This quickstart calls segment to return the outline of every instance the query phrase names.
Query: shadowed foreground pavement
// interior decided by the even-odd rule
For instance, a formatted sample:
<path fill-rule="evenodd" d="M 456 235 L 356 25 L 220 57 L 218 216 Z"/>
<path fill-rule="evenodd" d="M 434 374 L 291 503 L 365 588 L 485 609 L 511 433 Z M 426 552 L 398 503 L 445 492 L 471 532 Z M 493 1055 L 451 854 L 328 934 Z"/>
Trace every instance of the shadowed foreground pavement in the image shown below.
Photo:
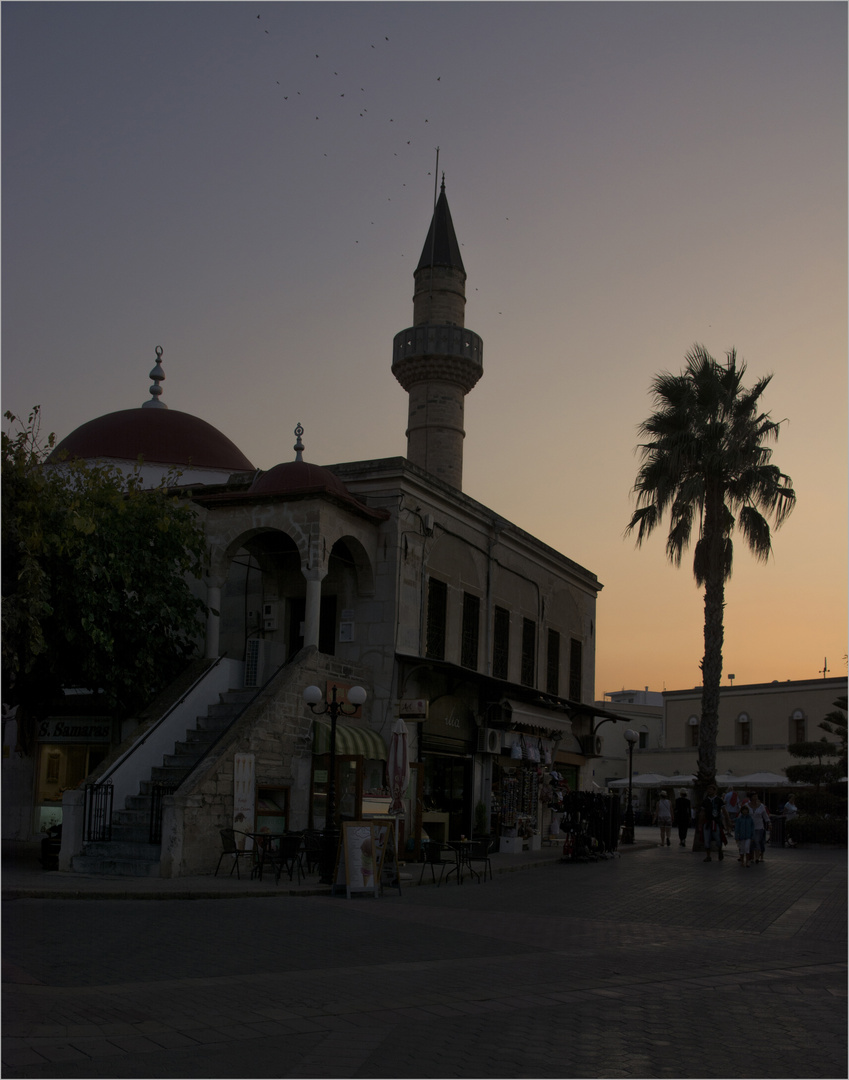
<path fill-rule="evenodd" d="M 4 1077 L 795 1077 L 846 1077 L 846 851 L 832 848 L 768 850 L 766 864 L 743 871 L 733 856 L 709 865 L 687 850 L 644 846 L 595 865 L 548 863 L 527 872 L 501 874 L 488 883 L 414 888 L 376 900 L 307 895 L 220 899 L 8 899 L 3 903 Z"/>

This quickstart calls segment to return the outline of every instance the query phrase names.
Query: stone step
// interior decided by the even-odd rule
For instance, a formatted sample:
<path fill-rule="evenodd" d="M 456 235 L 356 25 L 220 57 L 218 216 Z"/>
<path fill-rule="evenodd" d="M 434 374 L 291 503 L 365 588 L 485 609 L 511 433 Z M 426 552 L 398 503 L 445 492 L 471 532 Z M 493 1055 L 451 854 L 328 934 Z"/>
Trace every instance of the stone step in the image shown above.
<path fill-rule="evenodd" d="M 177 784 L 182 781 L 187 774 L 188 770 L 185 760 L 181 760 L 177 765 L 165 765 L 152 767 L 151 772 L 151 780 Z"/>
<path fill-rule="evenodd" d="M 152 861 L 159 861 L 162 845 L 149 843 L 146 835 L 143 841 L 122 840 L 114 837 L 113 830 L 113 839 L 109 841 L 99 841 L 84 843 L 83 854 L 87 856 L 103 858 Z"/>
<path fill-rule="evenodd" d="M 242 709 L 243 705 L 239 703 L 219 703 L 210 705 L 208 709 L 207 718 L 214 720 L 229 720 L 235 717 Z"/>
<path fill-rule="evenodd" d="M 257 692 L 255 688 L 240 688 L 236 689 L 231 689 L 220 695 L 222 702 L 229 704 L 237 704 L 241 707 L 250 702 Z"/>
<path fill-rule="evenodd" d="M 72 858 L 71 868 L 73 872 L 88 874 L 136 877 L 161 877 L 160 859 L 153 860 L 135 859 L 105 856 L 83 855 L 77 855 Z"/>

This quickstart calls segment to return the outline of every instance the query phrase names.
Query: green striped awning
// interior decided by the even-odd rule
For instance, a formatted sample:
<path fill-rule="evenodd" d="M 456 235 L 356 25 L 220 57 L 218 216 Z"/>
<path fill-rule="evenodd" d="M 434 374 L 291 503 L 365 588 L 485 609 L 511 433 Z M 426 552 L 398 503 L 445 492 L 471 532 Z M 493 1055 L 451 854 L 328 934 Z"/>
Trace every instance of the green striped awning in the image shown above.
<path fill-rule="evenodd" d="M 386 745 L 381 737 L 372 730 L 337 722 L 336 729 L 336 754 L 359 755 L 367 759 L 387 760 L 388 754 Z M 313 755 L 329 753 L 331 724 L 325 721 L 315 720 L 313 724 Z"/>

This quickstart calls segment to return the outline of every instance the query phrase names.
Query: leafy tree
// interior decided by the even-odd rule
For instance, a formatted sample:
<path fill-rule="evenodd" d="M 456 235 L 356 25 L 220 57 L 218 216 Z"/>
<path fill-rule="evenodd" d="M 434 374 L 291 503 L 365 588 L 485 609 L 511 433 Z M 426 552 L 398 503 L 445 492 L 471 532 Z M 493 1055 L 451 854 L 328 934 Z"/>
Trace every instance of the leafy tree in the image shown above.
<path fill-rule="evenodd" d="M 206 607 L 192 592 L 189 580 L 202 574 L 207 556 L 203 530 L 190 503 L 169 491 L 177 474 L 168 475 L 156 489 L 145 489 L 138 465 L 128 477 L 116 467 L 77 460 L 59 465 L 44 465 L 54 437 L 41 441 L 37 407 L 24 424 L 7 412 L 13 430 L 2 433 L 2 628 L 3 701 L 34 721 L 65 686 L 82 687 L 101 694 L 103 704 L 117 715 L 127 715 L 161 689 L 195 651 Z"/>
<path fill-rule="evenodd" d="M 833 711 L 829 712 L 824 719 L 818 726 L 823 730 L 839 737 L 840 754 L 838 761 L 841 777 L 847 776 L 847 713 L 849 709 L 849 700 L 846 696 L 842 696 L 833 703 L 835 707 Z"/>
<path fill-rule="evenodd" d="M 760 400 L 772 377 L 760 378 L 750 390 L 743 385 L 746 366 L 731 349 L 724 364 L 717 361 L 698 343 L 685 355 L 686 365 L 681 374 L 662 373 L 654 379 L 651 390 L 657 409 L 638 428 L 645 441 L 637 447 L 642 461 L 634 486 L 637 507 L 625 532 L 635 531 L 638 547 L 669 514 L 666 552 L 673 565 L 679 566 L 695 532 L 693 571 L 698 585 L 704 588 L 704 652 L 702 662 L 702 695 L 697 784 L 702 789 L 716 778 L 716 746 L 724 632 L 725 583 L 731 577 L 733 552 L 732 535 L 735 525 L 756 558 L 766 562 L 771 552 L 770 521 L 777 529 L 794 507 L 796 498 L 790 478 L 771 463 L 772 451 L 764 444 L 778 438 L 780 425 L 761 409 Z"/>

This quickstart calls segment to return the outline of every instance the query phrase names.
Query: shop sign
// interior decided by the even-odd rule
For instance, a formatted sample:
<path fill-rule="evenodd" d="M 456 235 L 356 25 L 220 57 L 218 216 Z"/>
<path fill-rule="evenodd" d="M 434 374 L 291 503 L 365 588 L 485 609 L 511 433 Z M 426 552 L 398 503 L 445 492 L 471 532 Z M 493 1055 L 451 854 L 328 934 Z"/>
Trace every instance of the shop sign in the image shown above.
<path fill-rule="evenodd" d="M 423 699 L 402 699 L 396 703 L 397 714 L 399 718 L 408 719 L 426 719 L 428 714 L 428 702 Z"/>
<path fill-rule="evenodd" d="M 38 742 L 57 743 L 110 743 L 112 736 L 112 718 L 74 717 L 49 717 L 39 723 L 37 738 Z"/>

